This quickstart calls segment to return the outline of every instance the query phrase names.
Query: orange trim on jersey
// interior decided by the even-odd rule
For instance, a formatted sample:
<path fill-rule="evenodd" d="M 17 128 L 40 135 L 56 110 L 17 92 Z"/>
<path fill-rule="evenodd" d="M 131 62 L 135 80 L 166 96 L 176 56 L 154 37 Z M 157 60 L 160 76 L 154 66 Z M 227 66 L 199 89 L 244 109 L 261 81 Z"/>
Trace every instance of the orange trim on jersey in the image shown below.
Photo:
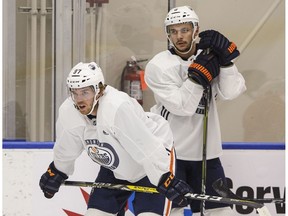
<path fill-rule="evenodd" d="M 171 209 L 172 201 L 168 200 L 168 199 L 165 199 L 169 201 L 167 201 L 167 208 L 166 206 L 165 216 L 169 216 L 171 211 Z"/>
<path fill-rule="evenodd" d="M 169 168 L 170 172 L 174 173 L 173 170 L 174 172 L 174 167 L 173 169 L 174 165 L 175 161 L 174 163 L 175 158 L 174 151 L 174 147 L 172 147 L 170 155 L 170 167 Z"/>
<path fill-rule="evenodd" d="M 174 146 L 171 150 L 170 157 L 170 164 L 169 171 L 172 173 L 174 173 L 174 165 L 175 161 Z M 166 198 L 167 202 L 165 213 L 165 216 L 169 216 L 171 211 L 172 201 L 171 201 L 167 199 Z"/>

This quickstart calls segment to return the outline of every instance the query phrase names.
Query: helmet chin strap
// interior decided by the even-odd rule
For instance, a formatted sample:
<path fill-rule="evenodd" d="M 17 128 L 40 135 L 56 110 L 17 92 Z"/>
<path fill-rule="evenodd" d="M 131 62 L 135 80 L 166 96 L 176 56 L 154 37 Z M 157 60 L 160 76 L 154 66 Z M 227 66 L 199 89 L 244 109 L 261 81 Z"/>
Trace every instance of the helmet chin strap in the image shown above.
<path fill-rule="evenodd" d="M 196 30 L 196 28 L 195 28 L 191 37 L 192 39 L 192 40 L 189 50 L 184 52 L 179 50 L 170 39 L 168 36 L 168 39 L 172 45 L 176 50 L 177 52 L 184 55 L 187 54 L 192 50 L 193 46 L 193 45 L 196 41 L 198 37 L 199 36 L 194 37 Z"/>
<path fill-rule="evenodd" d="M 88 115 L 90 115 L 94 110 L 94 109 L 98 102 L 101 97 L 102 95 L 103 97 L 104 91 L 107 85 L 105 84 L 99 83 L 99 89 L 101 90 L 97 91 L 96 91 L 97 87 L 94 87 L 96 92 L 98 92 L 99 93 L 95 93 L 93 104 L 91 109 Z"/>
<path fill-rule="evenodd" d="M 102 84 L 102 82 L 100 82 L 99 85 L 100 87 L 98 88 L 97 86 L 93 86 L 93 87 L 95 91 L 95 93 L 93 101 L 92 107 L 89 113 L 85 115 L 91 115 L 94 110 L 96 105 L 97 105 L 98 102 L 101 97 L 102 96 L 104 95 L 104 91 L 107 85 L 106 84 Z M 76 103 L 73 98 L 72 99 L 74 103 L 74 107 L 78 110 L 79 110 L 78 105 L 77 107 Z"/>
<path fill-rule="evenodd" d="M 91 114 L 94 110 L 95 107 L 100 98 L 99 96 L 97 100 L 96 97 L 97 99 L 97 95 L 95 94 L 93 103 L 92 107 L 90 111 L 87 115 L 91 115 Z"/>

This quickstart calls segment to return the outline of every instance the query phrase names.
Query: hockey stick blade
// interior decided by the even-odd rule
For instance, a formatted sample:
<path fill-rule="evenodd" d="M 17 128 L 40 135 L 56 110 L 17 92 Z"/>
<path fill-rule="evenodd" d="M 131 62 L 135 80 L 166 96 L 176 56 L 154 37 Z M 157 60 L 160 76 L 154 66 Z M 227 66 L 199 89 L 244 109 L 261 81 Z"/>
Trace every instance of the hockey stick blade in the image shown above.
<path fill-rule="evenodd" d="M 267 208 L 267 207 L 260 203 L 255 202 L 247 200 L 238 199 L 215 196 L 207 195 L 193 194 L 189 193 L 184 196 L 188 198 L 188 199 L 203 200 L 211 202 L 214 202 L 223 203 L 231 205 L 238 205 L 251 207 L 256 209 L 259 214 L 259 216 L 272 216 Z"/>
<path fill-rule="evenodd" d="M 197 194 L 191 193 L 187 193 L 185 196 L 187 199 L 211 202 L 230 204 L 238 205 L 242 205 L 254 208 L 258 211 L 259 215 L 260 216 L 271 216 L 268 210 L 263 204 L 247 200 L 229 198 L 216 196 Z M 106 183 L 94 182 L 74 181 L 64 181 L 61 185 L 68 186 L 89 187 L 97 188 L 101 188 L 114 189 L 134 192 L 149 193 L 157 193 L 159 192 L 155 189 L 157 188 L 140 186 L 130 185 L 118 184 Z"/>
<path fill-rule="evenodd" d="M 219 179 L 215 181 L 212 186 L 213 186 L 214 189 L 220 196 L 230 198 L 240 199 L 247 200 L 260 203 L 285 203 L 285 199 L 281 198 L 270 198 L 254 199 L 250 199 L 241 197 L 235 194 L 229 189 L 227 185 L 225 185 L 222 179 Z"/>

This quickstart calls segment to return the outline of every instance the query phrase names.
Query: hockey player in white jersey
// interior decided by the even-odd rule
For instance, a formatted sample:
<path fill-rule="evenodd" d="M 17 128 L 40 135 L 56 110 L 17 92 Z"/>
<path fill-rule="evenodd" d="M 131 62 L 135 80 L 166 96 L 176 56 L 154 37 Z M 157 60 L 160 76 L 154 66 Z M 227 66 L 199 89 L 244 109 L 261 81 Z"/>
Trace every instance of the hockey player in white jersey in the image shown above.
<path fill-rule="evenodd" d="M 206 194 L 219 196 L 212 187 L 212 183 L 217 179 L 222 178 L 226 183 L 224 171 L 219 158 L 222 153 L 222 145 L 219 120 L 217 112 L 216 99 L 221 100 L 230 100 L 235 98 L 246 90 L 245 81 L 235 65 L 232 61 L 240 54 L 235 44 L 227 39 L 224 35 L 214 30 L 209 30 L 199 33 L 199 19 L 194 10 L 188 6 L 181 6 L 170 10 L 165 20 L 165 31 L 170 42 L 171 48 L 156 55 L 151 60 L 146 66 L 145 71 L 145 80 L 149 88 L 153 91 L 156 102 L 155 106 L 151 108 L 151 111 L 161 115 L 168 120 L 174 136 L 175 148 L 177 157 L 176 170 L 176 176 L 189 184 L 195 193 L 202 193 L 202 159 L 203 135 L 205 127 L 203 121 L 205 102 L 203 95 L 204 89 L 212 87 L 212 94 L 210 100 L 208 116 L 208 131 L 206 135 L 207 139 L 207 151 L 206 156 L 207 160 L 206 171 L 207 175 L 206 180 Z M 233 211 L 225 205 L 205 202 L 205 215 L 221 216 L 234 215 Z M 194 216 L 200 210 L 200 201 L 193 201 L 190 206 Z M 183 208 L 176 208 L 180 206 L 175 205 L 171 215 L 183 215 Z M 200 37 L 199 44 L 195 41 Z"/>
<path fill-rule="evenodd" d="M 102 70 L 95 62 L 89 63 L 79 63 L 72 69 L 67 79 L 67 84 L 70 95 L 60 107 L 56 128 L 56 140 L 54 148 L 54 160 L 49 166 L 47 171 L 42 175 L 39 184 L 46 198 L 52 198 L 64 181 L 73 173 L 75 160 L 79 157 L 83 150 L 86 150 L 90 158 L 101 166 L 96 181 L 118 184 L 130 184 L 153 187 L 157 186 L 158 194 L 135 193 L 134 207 L 135 215 L 147 216 L 160 215 L 169 215 L 171 207 L 171 200 L 181 205 L 187 205 L 187 201 L 184 196 L 191 188 L 184 182 L 174 177 L 175 157 L 173 147 L 173 136 L 167 121 L 160 116 L 152 113 L 144 112 L 143 108 L 136 100 L 108 85 L 105 85 Z M 87 211 L 85 216 L 92 216 L 115 215 L 123 208 L 132 192 L 99 188 L 94 188 L 91 192 Z"/>

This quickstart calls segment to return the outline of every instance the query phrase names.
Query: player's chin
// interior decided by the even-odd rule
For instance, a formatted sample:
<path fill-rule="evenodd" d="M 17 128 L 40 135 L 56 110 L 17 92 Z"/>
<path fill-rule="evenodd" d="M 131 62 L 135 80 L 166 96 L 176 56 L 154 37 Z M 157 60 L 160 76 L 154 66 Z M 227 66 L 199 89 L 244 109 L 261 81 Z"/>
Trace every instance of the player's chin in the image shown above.
<path fill-rule="evenodd" d="M 189 50 L 189 49 L 186 44 L 185 46 L 183 45 L 177 45 L 176 48 L 181 52 L 185 52 Z"/>
<path fill-rule="evenodd" d="M 89 114 L 89 110 L 87 109 L 79 109 L 79 112 L 83 115 L 88 115 Z"/>

